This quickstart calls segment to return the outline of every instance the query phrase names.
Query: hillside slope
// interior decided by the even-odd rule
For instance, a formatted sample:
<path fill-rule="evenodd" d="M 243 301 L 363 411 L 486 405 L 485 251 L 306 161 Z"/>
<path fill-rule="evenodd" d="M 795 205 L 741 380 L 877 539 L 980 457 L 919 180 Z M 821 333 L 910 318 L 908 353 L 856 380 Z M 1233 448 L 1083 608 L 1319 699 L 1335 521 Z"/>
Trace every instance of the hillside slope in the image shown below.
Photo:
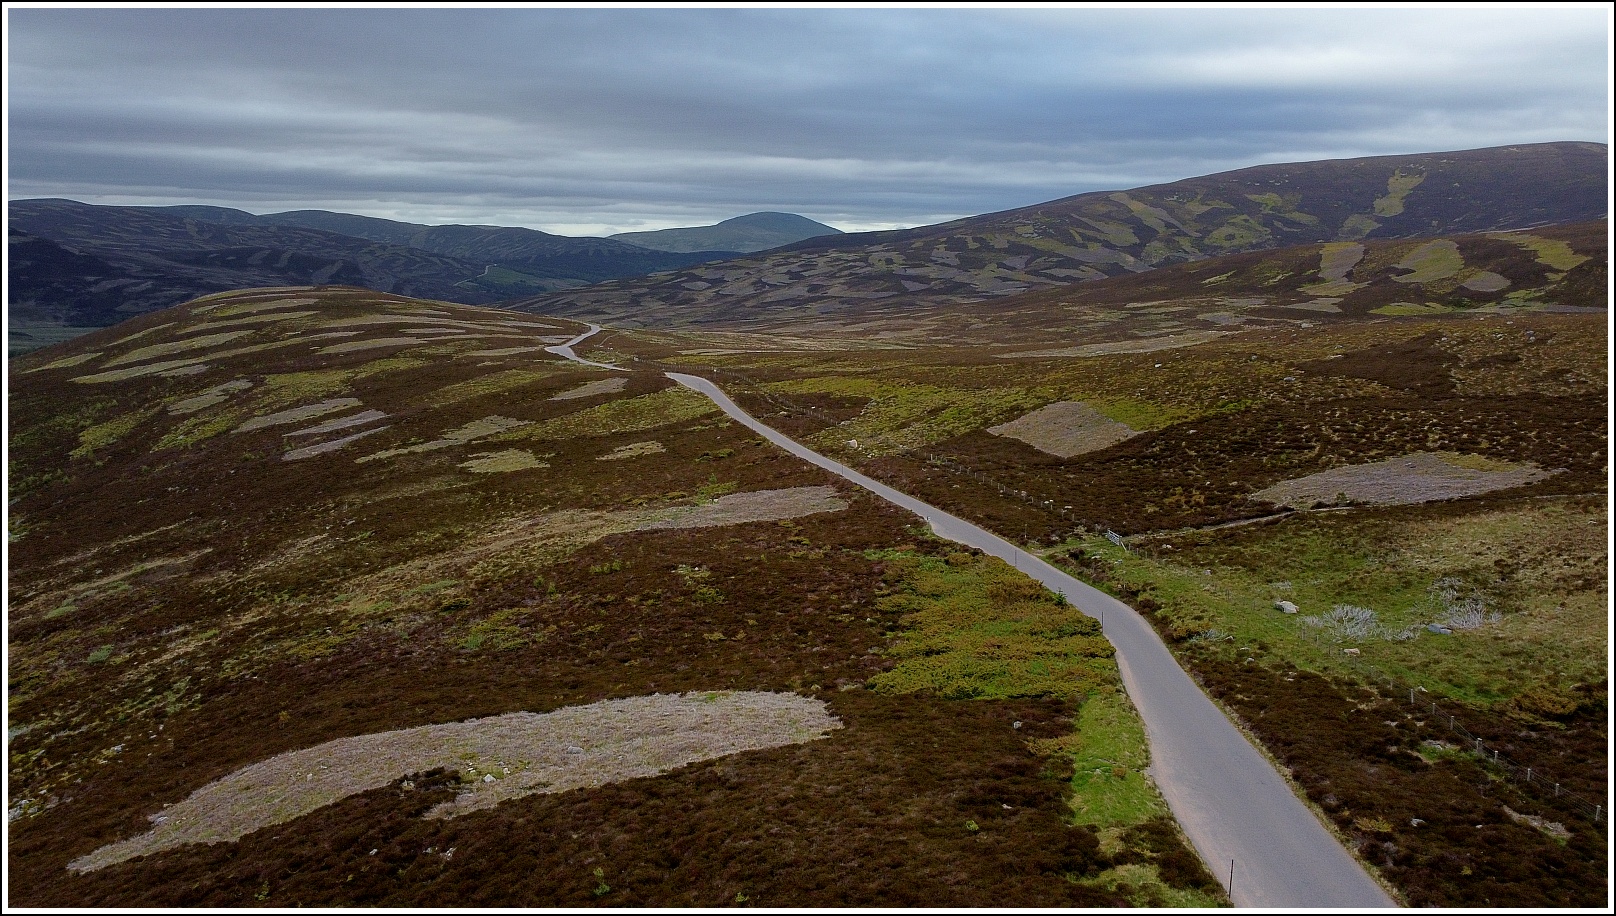
<path fill-rule="evenodd" d="M 426 226 L 325 211 L 302 211 L 261 216 L 221 207 L 107 207 L 53 199 L 16 200 L 7 205 L 10 227 L 24 235 L 7 238 L 15 271 L 7 307 L 14 322 L 42 326 L 102 326 L 216 291 L 279 285 L 348 284 L 384 292 L 474 304 L 698 263 L 719 255 L 660 252 L 606 239 L 570 238 L 519 228 L 472 226 Z"/>
<path fill-rule="evenodd" d="M 186 297 L 238 288 L 319 283 L 344 283 L 389 292 L 433 298 L 489 296 L 456 285 L 483 272 L 485 264 L 401 245 L 364 239 L 318 229 L 209 222 L 153 208 L 96 206 L 62 199 L 15 200 L 8 204 L 8 221 L 14 229 L 116 268 L 122 275 L 82 277 L 74 271 L 92 269 L 80 263 L 59 263 L 63 272 L 49 278 L 58 283 L 133 278 Z M 109 324 L 155 304 L 151 299 L 128 298 L 108 310 L 72 297 L 34 303 L 35 311 L 76 316 Z M 42 263 L 34 271 L 41 284 L 47 279 Z M 106 284 L 105 290 L 119 290 L 120 284 Z"/>
<path fill-rule="evenodd" d="M 1604 220 L 1515 231 L 1414 239 L 1323 243 L 1216 257 L 1141 273 L 1066 285 L 962 305 L 917 305 L 895 299 L 862 306 L 783 313 L 653 332 L 704 350 L 801 351 L 969 345 L 996 356 L 1047 354 L 1070 356 L 1151 352 L 1193 345 L 1243 331 L 1445 315 L 1514 315 L 1539 312 L 1604 312 L 1608 302 L 1608 232 Z"/>
<path fill-rule="evenodd" d="M 668 251 L 650 248 L 611 239 L 561 236 L 527 228 L 473 225 L 427 225 L 321 210 L 306 210 L 257 215 L 222 208 L 170 207 L 151 209 L 196 214 L 197 218 L 223 220 L 245 225 L 297 227 L 320 230 L 487 263 L 566 286 L 653 272 L 711 260 L 742 249 Z"/>
<path fill-rule="evenodd" d="M 675 252 L 726 251 L 749 253 L 778 247 L 811 238 L 844 234 L 840 230 L 796 214 L 772 212 L 759 212 L 724 220 L 714 225 L 616 234 L 609 238 L 657 250 Z"/>
<path fill-rule="evenodd" d="M 518 308 L 640 326 L 729 322 L 777 315 L 850 311 L 889 301 L 900 306 L 957 305 L 1083 281 L 1142 272 L 1210 257 L 1310 243 L 1345 242 L 1506 230 L 1604 218 L 1607 204 L 1607 147 L 1596 143 L 1552 143 L 1452 152 L 1262 166 L 1125 191 L 1091 193 L 1010 211 L 909 230 L 815 238 L 760 255 L 522 300 Z"/>

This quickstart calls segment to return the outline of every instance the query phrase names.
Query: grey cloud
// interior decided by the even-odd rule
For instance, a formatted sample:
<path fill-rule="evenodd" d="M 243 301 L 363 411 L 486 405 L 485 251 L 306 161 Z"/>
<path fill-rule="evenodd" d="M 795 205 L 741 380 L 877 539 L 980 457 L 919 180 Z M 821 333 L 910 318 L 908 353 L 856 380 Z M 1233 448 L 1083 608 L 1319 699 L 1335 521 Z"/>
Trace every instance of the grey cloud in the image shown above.
<path fill-rule="evenodd" d="M 787 209 L 850 227 L 923 223 L 1110 187 L 1127 187 L 1290 158 L 1409 152 L 1552 139 L 1606 140 L 1605 30 L 1599 10 L 1500 11 L 1372 10 L 795 10 L 95 10 L 9 9 L 11 196 L 96 194 L 133 201 L 318 206 L 434 221 L 432 217 L 611 230 L 719 219 L 752 209 Z"/>

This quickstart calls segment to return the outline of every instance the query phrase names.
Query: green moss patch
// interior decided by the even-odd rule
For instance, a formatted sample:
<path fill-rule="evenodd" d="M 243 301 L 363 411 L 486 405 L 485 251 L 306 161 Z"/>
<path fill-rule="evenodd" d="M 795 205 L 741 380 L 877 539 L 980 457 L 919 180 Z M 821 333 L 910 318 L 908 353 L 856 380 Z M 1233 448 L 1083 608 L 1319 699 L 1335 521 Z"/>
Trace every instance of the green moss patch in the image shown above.
<path fill-rule="evenodd" d="M 96 451 L 105 449 L 115 444 L 156 413 L 156 408 L 147 408 L 142 410 L 132 411 L 86 429 L 79 434 L 79 446 L 69 454 L 74 458 L 90 458 Z"/>

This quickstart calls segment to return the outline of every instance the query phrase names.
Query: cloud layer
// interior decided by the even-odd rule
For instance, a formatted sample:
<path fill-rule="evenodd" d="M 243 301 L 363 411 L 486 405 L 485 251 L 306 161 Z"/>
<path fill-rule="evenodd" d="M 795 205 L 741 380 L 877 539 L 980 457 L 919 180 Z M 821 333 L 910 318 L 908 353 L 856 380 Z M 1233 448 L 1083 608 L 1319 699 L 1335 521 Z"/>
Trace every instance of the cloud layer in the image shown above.
<path fill-rule="evenodd" d="M 1608 6 L 1548 9 L 1075 10 L 718 10 L 8 9 L 10 197 L 60 196 L 105 203 L 216 203 L 260 212 L 313 206 L 417 221 L 520 225 L 577 235 L 706 223 L 756 210 L 794 211 L 847 229 L 918 225 L 1101 189 L 1130 187 L 1267 162 L 1442 150 L 1553 140 L 1608 141 Z"/>

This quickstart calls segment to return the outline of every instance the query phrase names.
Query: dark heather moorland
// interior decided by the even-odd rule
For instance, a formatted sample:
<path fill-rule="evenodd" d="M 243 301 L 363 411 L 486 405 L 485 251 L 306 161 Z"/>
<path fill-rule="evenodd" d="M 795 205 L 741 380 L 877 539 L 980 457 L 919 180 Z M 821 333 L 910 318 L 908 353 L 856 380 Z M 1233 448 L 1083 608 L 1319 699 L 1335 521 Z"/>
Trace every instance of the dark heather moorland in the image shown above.
<path fill-rule="evenodd" d="M 1487 262 L 1514 292 L 1477 296 L 1458 281 L 1481 272 L 1467 237 L 1375 244 L 1342 276 L 1341 310 L 1285 307 L 1286 287 L 1309 284 L 1340 263 L 1318 246 L 1246 255 L 1001 300 L 934 344 L 924 338 L 959 315 L 942 309 L 913 324 L 871 322 L 883 336 L 840 344 L 822 324 L 792 337 L 755 331 L 603 333 L 593 356 L 706 372 L 768 423 L 903 490 L 1019 541 L 1145 612 L 1200 684 L 1257 737 L 1354 850 L 1414 906 L 1597 905 L 1605 893 L 1606 822 L 1590 818 L 1607 793 L 1607 330 L 1603 223 L 1514 232 Z M 1455 721 L 1520 769 L 1509 771 L 1465 752 Z M 1074 347 L 1027 330 L 1088 322 Z M 1446 265 L 1408 281 L 1424 250 L 1448 251 Z M 1108 530 L 1126 538 L 1126 551 L 1100 535 Z M 1520 780 L 1526 767 L 1549 782 Z"/>
<path fill-rule="evenodd" d="M 757 418 L 836 459 L 1016 542 L 1141 610 L 1180 661 L 1402 904 L 1456 907 L 1598 907 L 1608 902 L 1608 816 L 1589 816 L 1608 794 L 1608 272 L 1604 146 L 1550 145 L 1258 168 L 875 237 L 831 236 L 754 257 L 521 301 L 517 312 L 333 284 L 220 291 L 9 360 L 9 903 L 20 906 L 1228 906 L 1145 772 L 1150 750 L 1099 625 L 1006 564 L 931 536 L 918 519 L 771 446 L 662 374 L 670 369 L 710 377 Z M 578 316 L 615 323 L 578 348 L 603 371 L 546 352 L 585 329 Z"/>
<path fill-rule="evenodd" d="M 1216 904 L 1224 898 L 1143 778 L 1140 733 L 1097 625 L 1003 565 L 931 539 L 911 518 L 750 437 L 701 399 L 648 370 L 611 378 L 540 351 L 579 326 L 347 288 L 230 293 L 147 316 L 12 363 L 11 898 L 17 905 L 717 905 L 726 903 L 1035 905 Z M 521 711 L 588 710 L 605 700 L 694 692 L 720 701 L 732 691 L 786 693 L 820 701 L 839 726 L 826 736 L 762 749 L 560 794 L 533 793 L 445 821 L 421 814 L 459 793 L 550 765 L 545 747 L 428 766 L 399 730 Z M 342 784 L 343 772 L 320 773 L 319 799 L 258 808 L 183 799 L 233 772 L 284 752 L 385 733 L 378 756 L 382 785 Z M 656 719 L 617 721 L 613 748 L 654 761 L 659 752 L 621 743 L 662 728 Z M 148 832 L 157 838 L 130 859 L 102 848 Z M 1115 761 L 1074 789 L 1074 768 L 1098 754 Z M 1083 712 L 1096 718 L 1091 748 L 1070 740 Z"/>

